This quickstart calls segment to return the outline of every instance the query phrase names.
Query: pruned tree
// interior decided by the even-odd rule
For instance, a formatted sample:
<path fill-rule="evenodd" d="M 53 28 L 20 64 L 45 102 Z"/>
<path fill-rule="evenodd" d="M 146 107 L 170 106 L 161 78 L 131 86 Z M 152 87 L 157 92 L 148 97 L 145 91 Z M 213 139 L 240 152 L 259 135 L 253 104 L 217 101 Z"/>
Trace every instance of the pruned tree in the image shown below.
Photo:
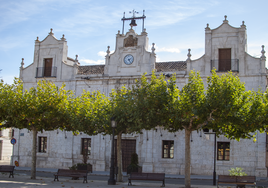
<path fill-rule="evenodd" d="M 121 137 L 123 133 L 142 133 L 142 130 L 149 130 L 154 129 L 156 125 L 160 125 L 169 120 L 167 115 L 169 113 L 167 108 L 165 108 L 166 104 L 169 100 L 173 100 L 174 95 L 169 94 L 174 93 L 176 89 L 175 79 L 171 79 L 169 85 L 165 80 L 165 76 L 161 75 L 158 79 L 154 72 L 149 78 L 144 74 L 141 78 L 136 80 L 135 84 L 129 88 L 123 87 L 119 89 L 112 91 L 110 95 L 111 99 L 111 110 L 110 114 L 116 118 L 117 124 L 116 132 L 117 138 L 117 153 L 118 175 L 118 180 L 121 181 L 122 179 L 122 164 L 121 141 Z M 111 134 L 111 129 L 109 131 Z"/>
<path fill-rule="evenodd" d="M 163 77 L 155 78 L 154 73 L 151 81 L 142 78 L 141 84 L 131 91 L 135 94 L 135 103 L 132 107 L 132 112 L 138 114 L 133 117 L 133 121 L 140 127 L 148 130 L 159 125 L 171 132 L 175 132 L 179 130 L 184 130 L 185 134 L 185 188 L 191 188 L 190 175 L 191 157 L 190 150 L 190 136 L 192 131 L 201 129 L 206 126 L 215 130 L 217 135 L 222 134 L 231 139 L 249 138 L 253 137 L 251 133 L 257 130 L 264 130 L 264 125 L 261 113 L 258 109 L 260 109 L 263 101 L 262 95 L 253 91 L 246 91 L 244 83 L 240 82 L 239 78 L 232 73 L 224 74 L 220 76 L 214 71 L 212 71 L 212 76 L 208 77 L 208 86 L 206 90 L 203 81 L 198 72 L 191 71 L 186 85 L 180 91 L 175 85 L 175 76 L 172 77 L 169 84 L 165 83 Z"/>
<path fill-rule="evenodd" d="M 65 105 L 66 105 L 66 111 L 65 115 L 69 123 L 67 127 L 69 131 L 78 132 L 83 132 L 89 135 L 96 135 L 105 131 L 104 126 L 105 125 L 111 122 L 107 119 L 110 117 L 107 112 L 109 108 L 110 102 L 108 97 L 98 91 L 88 92 L 84 91 L 80 96 L 70 98 Z"/>
<path fill-rule="evenodd" d="M 54 130 L 59 128 L 64 129 L 68 126 L 68 122 L 66 118 L 65 111 L 65 104 L 72 92 L 64 90 L 64 85 L 59 88 L 51 82 L 47 81 L 39 81 L 36 87 L 33 87 L 28 90 L 23 90 L 23 86 L 21 81 L 15 80 L 14 84 L 10 86 L 6 84 L 7 85 L 2 85 L 0 92 L 1 98 L 1 110 L 4 106 L 6 108 L 3 115 L 1 112 L 1 119 L 6 122 L 1 127 L 12 127 L 16 128 L 21 129 L 25 128 L 31 131 L 33 136 L 32 145 L 32 158 L 31 175 L 31 179 L 36 179 L 36 158 L 37 136 L 38 132 Z M 5 91 L 6 87 L 9 89 Z"/>
<path fill-rule="evenodd" d="M 254 137 L 254 132 L 258 131 L 262 132 L 265 128 L 265 119 L 263 118 L 265 115 L 265 104 L 266 102 L 263 93 L 260 91 L 246 90 L 244 83 L 241 82 L 240 79 L 231 72 L 221 75 L 222 76 L 217 75 L 215 71 L 213 71 L 212 76 L 208 77 L 208 85 L 206 97 L 206 109 L 210 120 L 208 123 L 207 127 L 214 130 L 216 133 L 216 135 L 220 135 L 224 134 L 226 138 L 240 140 L 241 138 L 245 139 Z"/>
<path fill-rule="evenodd" d="M 122 134 L 137 132 L 140 132 L 140 128 L 135 126 L 133 120 L 133 116 L 131 108 L 133 106 L 134 102 L 134 98 L 133 96 L 130 88 L 122 87 L 122 88 L 115 90 L 113 90 L 110 94 L 110 107 L 109 111 L 106 111 L 109 113 L 110 117 L 114 117 L 117 123 L 116 130 L 115 128 L 115 133 L 117 136 L 117 164 L 118 170 L 117 179 L 118 183 L 123 181 L 122 166 L 122 151 L 121 142 Z M 106 126 L 105 127 L 106 131 L 105 134 L 112 134 L 112 128 L 110 127 L 110 123 L 107 122 Z"/>

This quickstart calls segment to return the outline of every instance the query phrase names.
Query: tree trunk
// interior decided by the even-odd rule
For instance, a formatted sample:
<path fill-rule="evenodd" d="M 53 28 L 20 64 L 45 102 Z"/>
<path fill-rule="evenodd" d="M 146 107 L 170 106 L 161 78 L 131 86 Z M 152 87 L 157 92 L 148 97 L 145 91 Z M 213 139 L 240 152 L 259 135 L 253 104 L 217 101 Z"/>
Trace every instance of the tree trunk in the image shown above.
<path fill-rule="evenodd" d="M 123 182 L 122 166 L 122 149 L 121 145 L 122 131 L 117 135 L 117 161 L 118 171 L 117 178 L 117 182 Z"/>
<path fill-rule="evenodd" d="M 37 139 L 37 131 L 35 127 L 33 127 L 32 130 L 33 135 L 32 146 L 32 159 L 31 174 L 31 179 L 36 179 L 36 155 Z"/>
<path fill-rule="evenodd" d="M 191 131 L 186 129 L 185 130 L 185 188 L 191 188 L 191 180 L 190 175 L 191 161 L 190 144 L 190 139 Z"/>

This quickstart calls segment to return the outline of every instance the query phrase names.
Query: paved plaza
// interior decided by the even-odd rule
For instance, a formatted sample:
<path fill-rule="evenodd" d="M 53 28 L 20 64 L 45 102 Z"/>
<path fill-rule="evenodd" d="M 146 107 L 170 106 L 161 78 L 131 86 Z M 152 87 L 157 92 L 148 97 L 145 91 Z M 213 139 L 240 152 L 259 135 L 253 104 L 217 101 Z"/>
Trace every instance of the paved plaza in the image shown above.
<path fill-rule="evenodd" d="M 152 188 L 161 187 L 162 182 L 150 181 L 132 181 L 133 186 L 128 186 L 126 173 L 124 176 L 124 182 L 117 182 L 116 185 L 107 185 L 109 177 L 109 172 L 94 172 L 88 175 L 88 183 L 83 183 L 82 179 L 77 180 L 73 180 L 69 177 L 59 177 L 59 181 L 54 181 L 54 177 L 53 175 L 58 169 L 37 169 L 37 176 L 36 180 L 30 179 L 30 168 L 25 168 L 21 167 L 15 169 L 14 178 L 9 178 L 9 173 L 0 173 L 0 188 L 34 188 L 39 187 L 56 188 L 60 188 L 64 187 L 69 188 L 102 188 L 106 187 L 113 188 Z M 212 176 L 191 176 L 191 183 L 193 188 L 215 188 L 217 187 L 212 185 Z M 180 175 L 172 175 L 166 174 L 166 188 L 184 188 L 184 177 Z M 264 188 L 268 187 L 267 178 L 257 178 L 257 182 L 258 188 Z M 235 186 L 218 186 L 221 188 L 235 188 Z"/>
<path fill-rule="evenodd" d="M 89 188 L 87 187 L 94 188 L 101 188 L 108 187 L 113 188 L 111 187 L 118 188 L 128 188 L 132 187 L 137 188 L 145 188 L 150 187 L 152 188 L 157 187 L 161 187 L 161 183 L 159 182 L 152 183 L 144 182 L 133 182 L 133 186 L 129 186 L 128 187 L 127 182 L 118 183 L 115 185 L 107 185 L 107 179 L 106 181 L 102 180 L 89 180 L 88 183 L 82 183 L 82 180 L 59 179 L 61 180 L 59 181 L 53 181 L 53 178 L 47 178 L 39 177 L 38 176 L 36 180 L 31 180 L 29 176 L 20 175 L 15 177 L 13 180 L 13 178 L 3 177 L 1 174 L 0 187 L 3 188 L 26 188 L 24 187 L 31 188 L 41 187 L 54 188 L 60 188 L 64 187 L 69 188 Z M 166 188 L 174 188 L 183 187 L 183 185 L 170 184 L 166 184 Z M 217 187 L 215 186 L 209 186 L 204 185 L 200 186 L 195 186 L 193 187 L 204 188 Z"/>

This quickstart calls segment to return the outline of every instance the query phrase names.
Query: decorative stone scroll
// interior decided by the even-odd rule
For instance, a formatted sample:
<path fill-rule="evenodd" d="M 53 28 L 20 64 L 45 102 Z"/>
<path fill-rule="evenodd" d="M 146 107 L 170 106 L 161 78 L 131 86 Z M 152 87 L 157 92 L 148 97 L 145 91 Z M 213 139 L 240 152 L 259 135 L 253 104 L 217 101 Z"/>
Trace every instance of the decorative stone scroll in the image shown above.
<path fill-rule="evenodd" d="M 137 46 L 138 38 L 134 38 L 133 35 L 129 35 L 128 37 L 124 39 L 124 47 L 132 47 Z"/>

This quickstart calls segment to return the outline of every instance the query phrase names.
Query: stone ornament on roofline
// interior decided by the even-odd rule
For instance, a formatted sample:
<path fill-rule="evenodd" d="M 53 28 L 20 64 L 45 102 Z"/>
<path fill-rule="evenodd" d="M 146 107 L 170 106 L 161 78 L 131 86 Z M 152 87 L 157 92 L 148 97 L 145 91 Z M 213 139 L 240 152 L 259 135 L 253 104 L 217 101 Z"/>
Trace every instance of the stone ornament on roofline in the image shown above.
<path fill-rule="evenodd" d="M 111 46 L 107 46 L 107 51 L 106 51 L 108 56 L 109 54 L 110 56 L 110 49 L 109 51 L 110 47 Z"/>
<path fill-rule="evenodd" d="M 191 57 L 191 52 L 190 54 L 191 49 L 188 49 L 188 55 L 187 53 L 188 59 L 186 60 L 192 60 L 190 59 Z"/>
<path fill-rule="evenodd" d="M 223 20 L 223 23 L 228 24 L 227 15 L 224 16 L 225 20 Z"/>
<path fill-rule="evenodd" d="M 242 23 L 241 28 L 244 27 L 246 27 L 245 22 L 243 20 Z"/>
<path fill-rule="evenodd" d="M 120 31 L 119 29 L 117 35 L 120 36 L 121 34 L 120 35 Z"/>
<path fill-rule="evenodd" d="M 21 67 L 22 68 L 24 68 L 24 58 L 22 58 Z"/>
<path fill-rule="evenodd" d="M 155 54 L 155 46 L 154 48 L 155 44 L 156 43 L 152 43 L 152 48 L 151 49 L 153 54 Z"/>
<path fill-rule="evenodd" d="M 65 38 L 65 35 L 63 33 L 61 40 L 63 41 L 67 40 Z"/>
<path fill-rule="evenodd" d="M 261 50 L 262 55 L 261 58 L 265 60 L 266 60 L 265 52 L 264 47 L 266 46 L 262 45 L 262 52 Z"/>
<path fill-rule="evenodd" d="M 53 31 L 52 33 L 53 29 L 51 27 L 49 35 L 54 35 Z"/>
<path fill-rule="evenodd" d="M 208 23 L 207 24 L 207 28 L 206 26 L 205 31 L 210 31 L 211 30 Z"/>
<path fill-rule="evenodd" d="M 40 42 L 39 39 L 38 35 L 36 40 L 34 41 L 39 42 Z"/>
<path fill-rule="evenodd" d="M 78 61 L 78 55 L 76 55 L 75 62 L 76 65 L 80 65 L 80 63 Z"/>

